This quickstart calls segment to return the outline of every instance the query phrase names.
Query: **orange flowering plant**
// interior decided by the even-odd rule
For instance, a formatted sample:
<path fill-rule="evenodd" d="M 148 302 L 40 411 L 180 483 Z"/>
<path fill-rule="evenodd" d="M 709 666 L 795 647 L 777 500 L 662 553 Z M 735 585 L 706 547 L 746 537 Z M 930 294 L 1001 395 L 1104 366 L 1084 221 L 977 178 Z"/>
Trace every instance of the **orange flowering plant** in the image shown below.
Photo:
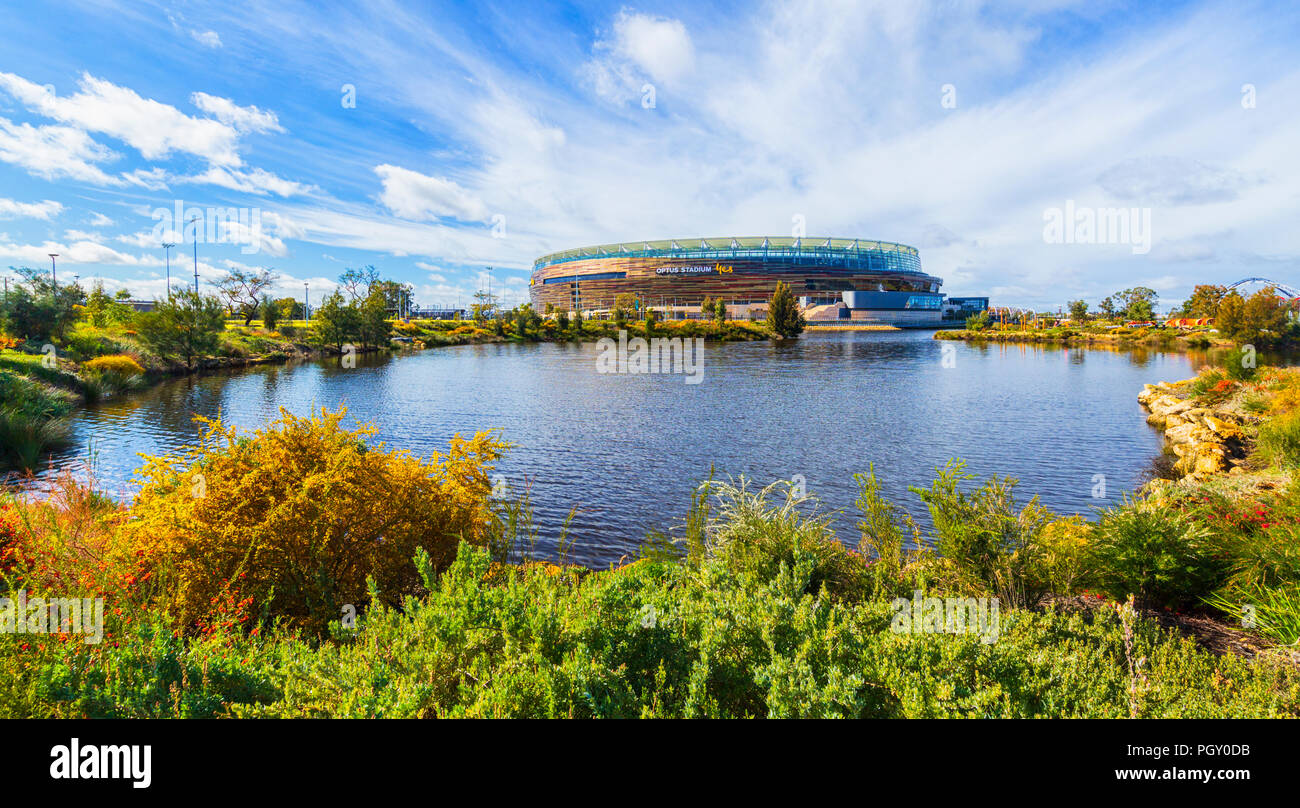
<path fill-rule="evenodd" d="M 491 466 L 508 446 L 491 431 L 479 432 L 471 439 L 453 436 L 449 449 L 426 460 L 366 443 L 374 428 L 364 425 L 350 431 L 341 424 L 347 409 L 298 417 L 282 409 L 280 419 L 247 436 L 217 420 L 202 419 L 206 426 L 198 445 L 170 455 L 148 458 L 136 474 L 140 487 L 123 530 L 131 547 L 170 571 L 173 585 L 168 606 L 188 628 L 203 630 L 217 623 L 248 622 L 258 613 L 321 634 L 349 603 L 358 609 L 369 600 L 367 578 L 373 579 L 382 598 L 394 604 L 419 591 L 420 580 L 411 558 L 422 548 L 439 571 L 452 563 L 460 540 L 480 546 L 489 543 Z"/>

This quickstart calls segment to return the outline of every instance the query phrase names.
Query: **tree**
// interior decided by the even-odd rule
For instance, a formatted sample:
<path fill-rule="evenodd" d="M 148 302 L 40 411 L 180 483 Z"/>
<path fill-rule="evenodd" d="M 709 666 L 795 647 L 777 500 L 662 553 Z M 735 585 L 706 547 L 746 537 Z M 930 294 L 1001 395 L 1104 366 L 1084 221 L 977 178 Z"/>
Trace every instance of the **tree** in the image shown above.
<path fill-rule="evenodd" d="M 1082 300 L 1075 300 L 1068 303 L 1071 322 L 1075 324 L 1082 324 L 1086 322 L 1087 318 L 1088 304 Z"/>
<path fill-rule="evenodd" d="M 157 303 L 152 311 L 142 313 L 136 317 L 136 329 L 141 338 L 160 356 L 183 358 L 187 368 L 192 368 L 196 358 L 215 354 L 220 344 L 220 338 L 225 326 L 222 302 L 213 296 L 204 296 L 187 289 L 174 292 L 169 299 Z"/>
<path fill-rule="evenodd" d="M 1244 329 L 1245 321 L 1245 302 L 1237 291 L 1233 290 L 1224 296 L 1218 305 L 1215 325 L 1220 334 L 1229 338 L 1233 338 Z"/>
<path fill-rule="evenodd" d="M 129 297 L 109 296 L 105 290 L 102 282 L 97 281 L 86 299 L 84 315 L 93 325 L 101 328 L 113 324 L 128 322 L 134 315 L 133 309 L 123 301 Z"/>
<path fill-rule="evenodd" d="M 219 295 L 226 303 L 231 312 L 242 316 L 246 328 L 259 311 L 263 294 L 276 280 L 276 273 L 270 268 L 234 268 L 215 284 Z"/>
<path fill-rule="evenodd" d="M 1219 305 L 1228 292 L 1227 288 L 1221 285 L 1202 284 L 1195 287 L 1191 296 L 1182 304 L 1181 311 L 1184 317 L 1195 318 L 1216 318 Z"/>
<path fill-rule="evenodd" d="M 727 305 L 725 300 L 719 297 L 714 303 L 714 319 L 719 324 L 724 323 L 727 317 Z"/>
<path fill-rule="evenodd" d="M 357 308 L 357 335 L 363 346 L 378 347 L 388 344 L 391 337 L 391 326 L 388 315 L 387 297 L 377 285 Z"/>
<path fill-rule="evenodd" d="M 374 285 L 380 282 L 380 276 L 378 271 L 372 264 L 359 268 L 347 268 L 339 277 L 339 282 L 350 298 L 351 302 L 359 303 L 368 296 Z"/>
<path fill-rule="evenodd" d="M 55 285 L 48 273 L 26 267 L 9 267 L 24 279 L 10 289 L 2 314 L 4 330 L 11 335 L 44 342 L 63 339 L 68 329 L 77 319 L 77 307 L 85 302 L 85 293 L 78 284 Z"/>
<path fill-rule="evenodd" d="M 1289 318 L 1288 306 L 1277 296 L 1276 288 L 1270 286 L 1258 291 L 1245 301 L 1243 308 L 1243 325 L 1234 336 L 1240 341 L 1253 343 L 1270 342 L 1281 336 L 1288 324 Z"/>
<path fill-rule="evenodd" d="M 1113 319 L 1116 313 L 1116 305 L 1114 299 L 1109 296 L 1102 300 L 1099 306 L 1100 311 L 1106 319 Z"/>
<path fill-rule="evenodd" d="M 315 311 L 311 323 L 316 341 L 322 345 L 333 346 L 342 354 L 343 345 L 352 341 L 356 336 L 360 326 L 360 317 L 357 307 L 346 303 L 341 292 L 337 290 L 328 296 Z"/>
<path fill-rule="evenodd" d="M 529 328 L 539 322 L 540 318 L 536 315 L 530 303 L 523 303 L 515 309 L 514 316 L 516 331 L 521 338 L 529 338 Z"/>
<path fill-rule="evenodd" d="M 1158 301 L 1158 294 L 1152 289 L 1145 287 L 1132 287 L 1116 294 L 1123 306 L 1122 313 L 1125 318 L 1132 321 L 1148 321 L 1155 319 L 1155 308 Z"/>
<path fill-rule="evenodd" d="M 278 319 L 283 320 L 298 320 L 304 318 L 304 310 L 302 301 L 296 299 L 291 297 L 284 297 L 275 300 L 275 304 L 279 310 Z"/>
<path fill-rule="evenodd" d="M 701 317 L 704 319 L 709 319 L 713 318 L 715 314 L 715 310 L 713 300 L 707 295 L 703 297 L 701 304 Z"/>
<path fill-rule="evenodd" d="M 782 338 L 792 338 L 798 336 L 807 324 L 803 313 L 799 311 L 796 301 L 788 285 L 781 281 L 777 285 L 769 304 L 767 315 L 767 321 L 774 334 Z"/>
<path fill-rule="evenodd" d="M 275 329 L 278 325 L 280 314 L 280 309 L 279 305 L 268 297 L 264 297 L 261 304 L 261 315 L 263 323 L 263 327 L 269 330 Z"/>

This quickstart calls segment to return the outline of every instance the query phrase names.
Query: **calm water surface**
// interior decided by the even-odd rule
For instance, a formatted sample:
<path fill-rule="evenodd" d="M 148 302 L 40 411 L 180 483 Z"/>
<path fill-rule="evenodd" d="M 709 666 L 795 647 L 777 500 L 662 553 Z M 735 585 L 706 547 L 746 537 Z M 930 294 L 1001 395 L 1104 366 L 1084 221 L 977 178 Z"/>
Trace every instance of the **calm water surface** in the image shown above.
<path fill-rule="evenodd" d="M 360 362 L 353 370 L 328 362 L 251 369 L 228 374 L 178 379 L 126 398 L 83 410 L 73 417 L 77 446 L 54 460 L 37 484 L 66 468 L 83 472 L 89 461 L 101 489 L 129 498 L 131 473 L 142 453 L 161 453 L 193 441 L 198 431 L 192 415 L 221 416 L 241 428 L 259 427 L 277 415 L 280 406 L 301 415 L 314 406 L 347 406 L 351 417 L 375 424 L 379 441 L 423 455 L 445 447 L 449 437 L 495 426 L 516 446 L 498 467 L 512 488 L 529 483 L 545 551 L 573 505 L 582 509 L 573 524 L 573 560 L 600 566 L 633 551 L 650 529 L 666 530 L 681 522 L 692 487 L 715 467 L 718 478 L 743 474 L 764 483 L 801 474 L 828 509 L 849 511 L 837 521 L 842 537 L 857 543 L 852 527 L 853 475 L 873 464 L 889 492 L 919 517 L 923 509 L 905 487 L 929 483 L 934 467 L 960 456 L 977 475 L 1004 474 L 1019 477 L 1024 498 L 1037 493 L 1046 505 L 1062 513 L 1088 512 L 1134 487 L 1161 443 L 1135 400 L 1143 383 L 1185 378 L 1193 374 L 1194 360 L 1183 354 L 936 342 L 930 332 L 809 333 L 793 344 L 739 343 L 706 347 L 703 383 L 688 386 L 681 375 L 610 375 L 596 373 L 596 345 L 487 345 L 444 348 Z M 1106 475 L 1106 499 L 1092 497 L 1096 474 Z M 943 344 L 955 347 L 953 368 L 941 362 Z"/>

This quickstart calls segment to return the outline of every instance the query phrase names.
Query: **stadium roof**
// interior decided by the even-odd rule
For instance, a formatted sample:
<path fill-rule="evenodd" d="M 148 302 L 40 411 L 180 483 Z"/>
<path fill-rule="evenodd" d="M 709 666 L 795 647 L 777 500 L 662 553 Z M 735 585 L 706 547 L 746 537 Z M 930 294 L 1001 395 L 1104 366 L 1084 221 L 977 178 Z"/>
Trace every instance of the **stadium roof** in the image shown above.
<path fill-rule="evenodd" d="M 915 256 L 919 253 L 915 247 L 883 241 L 821 237 L 734 237 L 699 238 L 690 238 L 618 243 L 580 248 L 549 254 L 536 260 L 534 269 L 568 261 L 619 256 L 688 256 L 703 255 L 728 257 L 746 255 L 833 255 L 879 253 L 901 253 Z"/>

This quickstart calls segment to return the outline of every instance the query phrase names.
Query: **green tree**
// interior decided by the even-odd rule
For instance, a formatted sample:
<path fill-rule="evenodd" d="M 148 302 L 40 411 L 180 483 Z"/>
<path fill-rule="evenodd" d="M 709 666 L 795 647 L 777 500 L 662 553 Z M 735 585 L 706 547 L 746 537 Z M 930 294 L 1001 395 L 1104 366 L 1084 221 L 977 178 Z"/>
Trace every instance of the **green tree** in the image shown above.
<path fill-rule="evenodd" d="M 713 316 L 715 321 L 720 324 L 724 323 L 727 317 L 727 305 L 725 299 L 719 298 L 714 301 L 714 307 Z"/>
<path fill-rule="evenodd" d="M 1117 309 L 1113 297 L 1109 296 L 1100 301 L 1099 308 L 1104 318 L 1109 319 L 1114 319 Z"/>
<path fill-rule="evenodd" d="M 1068 303 L 1071 322 L 1074 324 L 1082 324 L 1087 321 L 1088 313 L 1088 306 L 1086 302 L 1082 300 L 1075 300 Z"/>
<path fill-rule="evenodd" d="M 277 320 L 296 320 L 303 319 L 304 313 L 303 302 L 291 297 L 283 297 L 274 301 L 279 311 Z"/>
<path fill-rule="evenodd" d="M 1132 321 L 1148 321 L 1155 319 L 1155 310 L 1158 300 L 1158 294 L 1152 289 L 1145 287 L 1134 287 L 1120 292 L 1118 296 L 1123 307 L 1122 313 L 1125 318 Z"/>
<path fill-rule="evenodd" d="M 789 286 L 782 281 L 777 284 L 768 308 L 767 321 L 769 326 L 775 334 L 782 338 L 790 338 L 798 336 L 807 324 L 802 312 L 798 311 L 798 306 Z"/>
<path fill-rule="evenodd" d="M 1245 326 L 1245 302 L 1237 291 L 1233 290 L 1224 296 L 1218 306 L 1215 325 L 1220 334 L 1234 340 L 1243 331 Z"/>
<path fill-rule="evenodd" d="M 76 306 L 85 303 L 85 293 L 78 284 L 64 284 L 56 286 L 49 274 L 28 267 L 10 268 L 24 278 L 9 289 L 8 298 L 2 313 L 4 331 L 14 336 L 42 342 L 61 341 L 78 316 Z"/>
<path fill-rule="evenodd" d="M 276 280 L 276 273 L 270 268 L 237 268 L 231 270 L 215 284 L 218 294 L 232 312 L 242 317 L 246 328 L 260 311 L 263 294 Z"/>
<path fill-rule="evenodd" d="M 261 304 L 260 310 L 263 327 L 269 330 L 275 329 L 278 325 L 280 314 L 280 308 L 277 303 L 268 297 L 264 297 Z"/>
<path fill-rule="evenodd" d="M 88 321 L 97 327 L 104 327 L 114 324 L 129 322 L 134 317 L 134 310 L 121 297 L 107 295 L 102 282 L 98 281 L 92 287 L 90 294 L 86 298 L 84 315 Z"/>
<path fill-rule="evenodd" d="M 156 303 L 153 310 L 136 316 L 136 330 L 145 343 L 157 354 L 166 358 L 183 358 L 187 368 L 193 368 L 195 359 L 215 354 L 220 346 L 220 337 L 225 327 L 223 306 L 220 300 L 187 289 L 173 292 L 169 299 Z"/>
<path fill-rule="evenodd" d="M 333 347 L 342 354 L 343 345 L 357 339 L 360 328 L 360 316 L 358 308 L 345 302 L 341 291 L 335 290 L 314 310 L 311 324 L 316 342 L 321 345 Z"/>
<path fill-rule="evenodd" d="M 1202 284 L 1195 287 L 1191 296 L 1182 304 L 1181 312 L 1184 317 L 1193 318 L 1212 318 L 1217 316 L 1217 311 L 1220 303 L 1227 294 L 1227 288 L 1221 285 Z"/>
<path fill-rule="evenodd" d="M 357 336 L 364 347 L 380 347 L 388 344 L 391 337 L 391 325 L 389 318 L 387 297 L 379 286 L 375 286 L 366 298 L 357 307 Z"/>

